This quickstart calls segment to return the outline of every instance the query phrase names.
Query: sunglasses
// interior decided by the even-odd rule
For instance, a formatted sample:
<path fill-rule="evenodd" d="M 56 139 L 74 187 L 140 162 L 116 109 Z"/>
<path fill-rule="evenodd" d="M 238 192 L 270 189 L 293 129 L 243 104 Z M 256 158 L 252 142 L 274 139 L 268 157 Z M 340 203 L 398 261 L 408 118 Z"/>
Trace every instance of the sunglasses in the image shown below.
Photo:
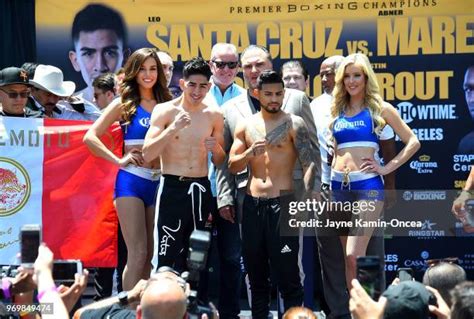
<path fill-rule="evenodd" d="M 230 69 L 235 69 L 239 64 L 239 62 L 228 62 L 218 61 L 212 60 L 213 64 L 214 62 L 218 69 L 224 69 L 226 65 Z"/>
<path fill-rule="evenodd" d="M 26 91 L 27 92 L 9 92 L 2 89 L 0 89 L 2 91 L 7 94 L 10 99 L 15 99 L 19 97 L 24 98 L 26 98 L 30 96 L 30 92 Z"/>

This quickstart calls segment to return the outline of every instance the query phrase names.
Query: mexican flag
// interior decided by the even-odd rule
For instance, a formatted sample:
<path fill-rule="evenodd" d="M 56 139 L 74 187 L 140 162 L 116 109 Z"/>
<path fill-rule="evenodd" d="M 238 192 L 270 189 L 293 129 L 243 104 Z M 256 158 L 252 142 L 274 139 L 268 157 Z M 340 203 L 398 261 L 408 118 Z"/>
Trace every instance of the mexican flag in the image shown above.
<path fill-rule="evenodd" d="M 110 267 L 116 265 L 118 219 L 113 204 L 113 191 L 115 178 L 118 168 L 105 160 L 93 155 L 82 141 L 84 135 L 92 122 L 49 119 L 32 119 L 5 117 L 0 117 L 0 264 L 18 264 L 16 256 L 20 249 L 19 235 L 21 226 L 25 224 L 41 224 L 43 241 L 53 250 L 55 259 L 80 259 L 86 267 Z M 121 154 L 123 138 L 120 128 L 116 123 L 102 138 L 103 143 L 116 154 Z"/>

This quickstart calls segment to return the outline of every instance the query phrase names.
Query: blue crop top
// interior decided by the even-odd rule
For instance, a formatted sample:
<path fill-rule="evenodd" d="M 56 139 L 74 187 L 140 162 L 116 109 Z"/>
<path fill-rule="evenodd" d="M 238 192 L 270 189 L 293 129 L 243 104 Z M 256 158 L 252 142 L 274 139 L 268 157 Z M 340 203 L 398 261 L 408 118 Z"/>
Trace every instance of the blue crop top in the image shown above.
<path fill-rule="evenodd" d="M 142 145 L 146 134 L 150 125 L 150 118 L 151 114 L 144 109 L 140 104 L 136 110 L 135 114 L 132 117 L 130 123 L 126 125 L 122 123 L 122 128 L 124 136 L 124 145 Z"/>
<path fill-rule="evenodd" d="M 339 149 L 355 147 L 370 147 L 378 151 L 379 147 L 378 141 L 378 137 L 373 129 L 373 123 L 371 115 L 368 109 L 366 108 L 354 116 L 350 117 L 345 117 L 343 113 L 335 120 L 333 128 L 333 135 L 337 143 L 337 148 Z"/>

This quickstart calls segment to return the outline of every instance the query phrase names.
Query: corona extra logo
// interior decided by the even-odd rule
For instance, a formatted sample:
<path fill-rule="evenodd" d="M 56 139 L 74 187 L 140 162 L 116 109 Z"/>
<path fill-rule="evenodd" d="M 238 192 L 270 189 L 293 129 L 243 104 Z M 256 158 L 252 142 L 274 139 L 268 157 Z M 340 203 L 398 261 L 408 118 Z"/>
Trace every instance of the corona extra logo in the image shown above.
<path fill-rule="evenodd" d="M 420 156 L 419 156 L 418 160 L 411 161 L 409 165 L 411 169 L 412 169 L 416 171 L 420 174 L 429 174 L 433 173 L 435 169 L 438 169 L 438 162 L 432 161 L 431 160 L 431 156 L 425 154 Z"/>
<path fill-rule="evenodd" d="M 29 199 L 31 192 L 31 182 L 28 174 L 25 168 L 18 162 L 10 158 L 0 157 L 0 218 L 14 214 L 22 209 Z"/>

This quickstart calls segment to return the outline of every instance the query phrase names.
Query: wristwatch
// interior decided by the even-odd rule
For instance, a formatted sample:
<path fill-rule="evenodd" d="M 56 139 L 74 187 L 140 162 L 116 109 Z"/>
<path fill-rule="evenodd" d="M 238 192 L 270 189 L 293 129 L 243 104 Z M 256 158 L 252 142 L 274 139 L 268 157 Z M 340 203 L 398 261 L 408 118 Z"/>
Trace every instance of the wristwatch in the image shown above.
<path fill-rule="evenodd" d="M 123 306 L 127 306 L 129 304 L 128 299 L 128 291 L 121 291 L 117 296 L 119 300 L 120 305 Z"/>

